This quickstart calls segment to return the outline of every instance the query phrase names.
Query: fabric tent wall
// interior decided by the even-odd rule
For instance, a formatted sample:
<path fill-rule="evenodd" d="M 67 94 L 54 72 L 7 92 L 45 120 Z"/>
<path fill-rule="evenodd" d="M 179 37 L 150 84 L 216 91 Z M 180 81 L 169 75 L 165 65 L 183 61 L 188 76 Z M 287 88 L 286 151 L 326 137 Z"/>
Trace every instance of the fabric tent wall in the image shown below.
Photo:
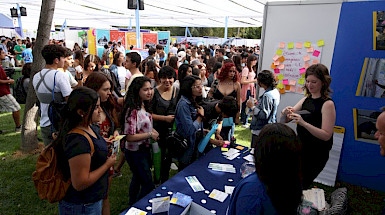
<path fill-rule="evenodd" d="M 385 50 L 373 50 L 373 12 L 379 10 L 385 10 L 385 1 L 373 1 L 371 2 L 345 2 L 342 6 L 332 65 L 332 86 L 334 90 L 334 100 L 336 105 L 337 115 L 337 124 L 346 128 L 345 137 L 338 177 L 340 180 L 378 190 L 385 191 L 385 158 L 380 156 L 380 146 L 373 140 L 375 144 L 361 141 L 355 139 L 354 116 L 353 108 L 364 110 L 379 111 L 381 107 L 385 106 L 385 102 L 384 98 L 380 98 L 356 96 L 356 93 L 364 63 L 365 58 L 385 58 Z"/>

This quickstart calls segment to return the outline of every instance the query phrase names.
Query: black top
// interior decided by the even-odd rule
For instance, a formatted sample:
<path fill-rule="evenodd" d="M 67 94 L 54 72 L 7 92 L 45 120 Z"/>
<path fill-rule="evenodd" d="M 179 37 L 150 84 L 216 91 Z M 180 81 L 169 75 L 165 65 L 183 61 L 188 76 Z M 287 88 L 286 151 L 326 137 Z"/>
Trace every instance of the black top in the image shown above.
<path fill-rule="evenodd" d="M 218 83 L 217 88 L 216 90 L 215 90 L 213 94 L 213 98 L 217 100 L 221 100 L 223 99 L 225 95 L 223 95 L 221 91 L 218 89 L 219 85 Z M 237 97 L 237 93 L 234 87 L 234 83 L 233 85 L 233 91 L 229 94 L 226 96 L 231 96 L 235 98 Z"/>
<path fill-rule="evenodd" d="M 152 100 L 152 111 L 154 114 L 166 116 L 169 115 L 175 115 L 176 106 L 177 102 L 177 99 L 179 91 L 180 90 L 175 87 L 173 87 L 173 89 L 172 96 L 170 100 L 165 100 L 160 94 L 157 88 L 154 89 L 154 96 Z M 162 131 L 167 131 L 168 128 L 172 128 L 173 124 L 174 123 L 168 123 L 164 121 L 153 121 L 153 125 L 155 130 L 161 135 Z"/>
<path fill-rule="evenodd" d="M 325 153 L 327 157 L 329 152 L 333 144 L 333 137 L 326 141 L 321 140 L 314 136 L 306 129 L 298 124 L 297 129 L 298 135 L 303 145 L 303 151 L 305 154 L 308 153 L 315 154 L 313 153 L 320 154 Z M 325 99 L 321 98 L 314 99 L 309 97 L 303 102 L 301 110 L 306 110 L 310 112 L 310 114 L 301 114 L 302 118 L 308 123 L 320 129 L 322 125 L 322 114 L 321 112 L 323 104 L 327 101 L 332 99 L 328 98 Z"/>
<path fill-rule="evenodd" d="M 73 188 L 72 184 L 68 189 L 64 198 L 64 200 L 68 202 L 79 203 L 93 203 L 98 201 L 104 198 L 107 192 L 108 184 L 108 171 L 106 171 L 96 182 L 89 187 L 81 191 L 78 191 Z M 82 154 L 91 153 L 91 147 L 86 137 L 80 134 L 73 133 L 67 135 L 65 140 L 66 144 L 64 150 L 65 156 L 69 161 L 69 159 Z M 94 153 L 91 158 L 91 167 L 90 171 L 96 170 L 106 162 L 108 153 L 106 141 L 97 133 L 93 127 L 94 132 L 97 136 L 97 139 L 90 135 L 91 140 L 93 141 L 94 147 Z M 66 173 L 68 177 L 68 172 Z"/>

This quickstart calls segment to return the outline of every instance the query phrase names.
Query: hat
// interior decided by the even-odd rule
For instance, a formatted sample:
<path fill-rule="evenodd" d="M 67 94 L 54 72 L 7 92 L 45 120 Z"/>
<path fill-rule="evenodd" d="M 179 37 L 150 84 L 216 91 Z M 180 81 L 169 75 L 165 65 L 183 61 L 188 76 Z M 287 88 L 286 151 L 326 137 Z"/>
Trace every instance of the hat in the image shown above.
<path fill-rule="evenodd" d="M 191 64 L 194 68 L 194 66 L 201 65 L 200 61 L 197 59 L 195 59 L 191 61 Z"/>
<path fill-rule="evenodd" d="M 186 52 L 185 51 L 181 51 L 177 53 L 178 61 L 180 61 L 184 58 L 186 57 Z"/>
<path fill-rule="evenodd" d="M 5 37 L 1 37 L 1 42 L 5 41 L 7 39 Z"/>

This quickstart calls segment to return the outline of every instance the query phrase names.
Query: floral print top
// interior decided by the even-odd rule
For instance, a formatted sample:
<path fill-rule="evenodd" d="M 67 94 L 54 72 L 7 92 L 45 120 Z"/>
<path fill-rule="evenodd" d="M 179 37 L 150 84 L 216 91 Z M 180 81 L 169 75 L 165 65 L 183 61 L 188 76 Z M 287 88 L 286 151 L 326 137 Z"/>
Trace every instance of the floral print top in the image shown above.
<path fill-rule="evenodd" d="M 132 109 L 130 116 L 128 116 L 129 111 L 127 111 L 125 123 L 124 128 L 124 134 L 129 135 L 133 135 L 143 133 L 151 132 L 153 128 L 152 119 L 152 118 L 151 114 L 142 109 L 139 110 L 135 109 L 133 111 Z M 148 139 L 132 142 L 126 141 L 125 143 L 125 147 L 127 150 L 134 151 L 138 151 L 141 144 L 146 144 L 146 146 L 150 146 L 150 140 L 148 137 Z"/>

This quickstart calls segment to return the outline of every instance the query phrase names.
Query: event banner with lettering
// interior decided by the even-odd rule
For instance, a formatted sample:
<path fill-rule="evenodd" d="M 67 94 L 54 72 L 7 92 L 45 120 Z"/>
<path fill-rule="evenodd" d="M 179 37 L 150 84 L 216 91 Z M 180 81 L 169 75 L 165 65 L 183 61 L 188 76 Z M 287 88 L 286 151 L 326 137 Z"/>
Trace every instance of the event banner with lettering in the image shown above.
<path fill-rule="evenodd" d="M 278 84 L 277 86 L 281 94 L 288 92 L 303 94 L 303 87 L 305 83 L 305 78 L 304 78 L 306 70 L 308 67 L 314 64 L 320 63 L 321 59 L 322 52 L 322 48 L 325 44 L 323 40 L 320 40 L 316 42 L 304 41 L 306 42 L 280 42 L 272 59 L 271 69 L 273 69 Z"/>
<path fill-rule="evenodd" d="M 115 30 L 110 30 L 110 39 L 111 41 L 116 43 L 121 42 L 123 47 L 125 47 L 125 34 L 126 32 Z"/>
<path fill-rule="evenodd" d="M 142 46 L 144 49 L 146 45 L 150 45 L 148 46 L 153 47 L 155 48 L 155 47 L 158 42 L 157 39 L 158 41 L 158 34 L 156 33 L 141 33 L 142 37 Z"/>
<path fill-rule="evenodd" d="M 126 49 L 129 49 L 131 45 L 135 47 L 136 47 L 137 43 L 136 45 L 136 32 L 126 32 L 126 37 L 127 45 Z"/>
<path fill-rule="evenodd" d="M 91 29 L 87 31 L 88 39 L 88 53 L 91 54 L 96 55 L 96 36 L 95 29 Z"/>
<path fill-rule="evenodd" d="M 96 37 L 97 39 L 96 44 L 97 50 L 97 54 L 101 59 L 103 54 L 105 44 L 106 45 L 108 45 L 108 41 L 110 41 L 110 31 L 108 30 L 103 30 L 97 29 L 96 32 Z"/>
<path fill-rule="evenodd" d="M 164 51 L 166 54 L 167 55 L 169 51 L 170 32 L 171 31 L 160 31 L 162 32 L 158 32 L 158 39 L 157 37 L 158 43 L 156 44 L 159 44 L 163 46 L 164 47 Z"/>

